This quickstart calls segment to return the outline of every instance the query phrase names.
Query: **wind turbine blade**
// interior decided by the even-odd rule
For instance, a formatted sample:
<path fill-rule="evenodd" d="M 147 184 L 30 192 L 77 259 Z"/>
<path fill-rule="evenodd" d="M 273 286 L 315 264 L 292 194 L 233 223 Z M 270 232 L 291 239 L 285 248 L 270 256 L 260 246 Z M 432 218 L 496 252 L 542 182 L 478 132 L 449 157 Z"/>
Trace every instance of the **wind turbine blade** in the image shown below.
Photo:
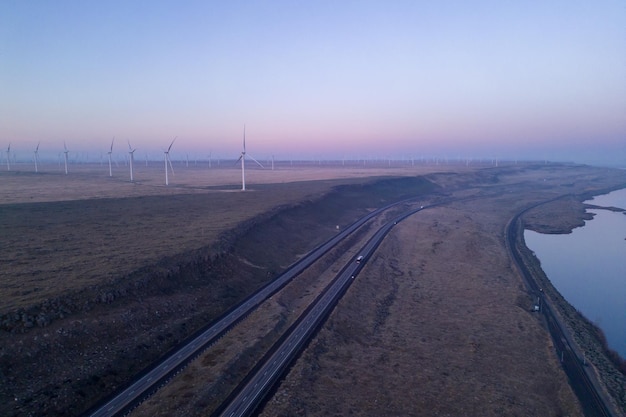
<path fill-rule="evenodd" d="M 243 140 L 243 152 L 244 154 L 246 150 L 245 137 L 245 123 L 244 125 Z"/>
<path fill-rule="evenodd" d="M 172 173 L 172 175 L 174 175 L 174 171 L 169 154 L 168 152 L 167 157 L 167 159 L 169 163 L 170 168 Z"/>
<path fill-rule="evenodd" d="M 174 139 L 175 140 L 173 140 L 168 148 L 168 154 L 171 149 L 174 143 L 177 138 L 176 136 Z M 169 160 L 169 157 L 168 158 Z M 171 164 L 171 161 L 170 162 Z"/>
<path fill-rule="evenodd" d="M 264 168 L 264 166 L 258 161 L 253 157 L 252 156 L 248 154 L 247 156 L 253 160 L 255 162 L 262 168 Z"/>
<path fill-rule="evenodd" d="M 132 148 L 130 143 L 128 139 L 128 143 L 129 151 L 133 152 L 132 151 Z"/>
<path fill-rule="evenodd" d="M 110 152 L 110 153 L 112 152 L 114 141 L 115 137 L 114 136 L 111 143 Z"/>
<path fill-rule="evenodd" d="M 40 142 L 38 142 L 38 144 L 36 148 L 35 152 L 39 152 L 38 151 L 40 145 Z"/>
<path fill-rule="evenodd" d="M 236 161 L 234 164 L 235 165 L 239 163 L 242 159 L 243 157 L 243 153 Z"/>

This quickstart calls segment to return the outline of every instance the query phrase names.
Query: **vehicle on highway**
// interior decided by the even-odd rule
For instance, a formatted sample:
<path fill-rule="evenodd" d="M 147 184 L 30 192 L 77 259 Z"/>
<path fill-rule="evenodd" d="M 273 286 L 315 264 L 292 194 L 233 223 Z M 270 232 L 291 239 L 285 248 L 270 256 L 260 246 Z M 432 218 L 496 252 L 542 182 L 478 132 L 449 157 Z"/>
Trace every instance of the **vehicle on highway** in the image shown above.
<path fill-rule="evenodd" d="M 364 259 L 363 255 L 359 255 L 356 259 L 356 262 L 359 263 Z"/>

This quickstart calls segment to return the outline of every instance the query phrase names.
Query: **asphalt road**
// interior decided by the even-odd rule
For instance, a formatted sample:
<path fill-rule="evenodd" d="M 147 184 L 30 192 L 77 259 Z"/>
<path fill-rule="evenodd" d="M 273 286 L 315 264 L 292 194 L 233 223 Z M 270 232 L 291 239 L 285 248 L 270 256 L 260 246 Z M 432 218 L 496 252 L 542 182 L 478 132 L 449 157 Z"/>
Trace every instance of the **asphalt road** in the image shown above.
<path fill-rule="evenodd" d="M 225 417 L 239 417 L 251 415 L 262 402 L 267 394 L 282 376 L 323 323 L 365 264 L 375 251 L 389 231 L 400 221 L 424 208 L 409 210 L 381 227 L 358 253 L 339 273 L 320 295 L 287 331 L 219 408 L 213 415 Z"/>
<path fill-rule="evenodd" d="M 98 404 L 84 414 L 93 417 L 106 417 L 120 415 L 126 413 L 167 383 L 172 377 L 251 312 L 258 306 L 347 237 L 377 215 L 390 208 L 416 199 L 412 198 L 391 204 L 371 212 L 346 228 L 335 236 L 319 246 L 295 263 L 285 272 L 209 325 L 194 337 L 137 377 L 132 383 Z"/>

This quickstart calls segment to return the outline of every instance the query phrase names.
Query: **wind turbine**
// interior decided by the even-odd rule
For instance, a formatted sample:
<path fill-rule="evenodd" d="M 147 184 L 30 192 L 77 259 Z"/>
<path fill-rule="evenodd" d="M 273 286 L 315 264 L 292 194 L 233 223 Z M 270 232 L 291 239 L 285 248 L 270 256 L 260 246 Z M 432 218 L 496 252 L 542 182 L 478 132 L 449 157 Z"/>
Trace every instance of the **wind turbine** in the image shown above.
<path fill-rule="evenodd" d="M 65 172 L 66 176 L 68 173 L 68 152 L 69 152 L 66 145 L 66 143 L 64 140 L 64 154 Z"/>
<path fill-rule="evenodd" d="M 108 153 L 109 171 L 109 176 L 112 177 L 112 152 L 114 141 L 114 137 L 113 137 L 110 148 L 110 150 Z"/>
<path fill-rule="evenodd" d="M 132 183 L 133 179 L 133 170 L 134 152 L 137 150 L 132 148 L 129 141 L 128 140 L 129 150 L 129 156 L 130 168 L 130 180 Z"/>
<path fill-rule="evenodd" d="M 38 172 L 38 151 L 40 144 L 40 142 L 39 142 L 34 152 L 34 156 L 35 170 L 37 174 Z"/>
<path fill-rule="evenodd" d="M 170 168 L 172 172 L 173 175 L 175 173 L 174 172 L 169 153 L 177 137 L 175 137 L 168 148 L 167 151 L 164 151 L 165 157 L 165 184 L 169 186 L 168 169 L 168 162 Z"/>
<path fill-rule="evenodd" d="M 246 155 L 245 134 L 245 126 L 244 124 L 243 143 L 243 149 L 239 158 L 235 163 L 236 165 L 240 160 L 241 162 L 242 176 L 242 191 L 246 191 L 245 182 L 245 163 Z M 264 169 L 263 165 L 251 156 L 249 157 L 260 166 Z"/>
<path fill-rule="evenodd" d="M 9 143 L 6 153 L 7 157 L 7 171 L 10 171 L 10 151 L 11 143 Z"/>

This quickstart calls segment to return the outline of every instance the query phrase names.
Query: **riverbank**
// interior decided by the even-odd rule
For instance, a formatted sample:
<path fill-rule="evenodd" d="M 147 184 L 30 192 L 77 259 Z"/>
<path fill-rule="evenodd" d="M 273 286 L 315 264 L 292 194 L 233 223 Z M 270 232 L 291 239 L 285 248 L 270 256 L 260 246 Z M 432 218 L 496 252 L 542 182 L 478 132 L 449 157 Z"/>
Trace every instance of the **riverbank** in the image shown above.
<path fill-rule="evenodd" d="M 562 319 L 572 335 L 576 343 L 584 353 L 587 361 L 595 370 L 610 395 L 622 410 L 626 410 L 626 361 L 616 352 L 609 347 L 603 331 L 568 302 L 554 286 L 542 268 L 541 263 L 532 250 L 523 242 L 522 253 L 524 260 L 538 283 L 542 287 L 544 292 L 552 301 Z M 571 233 L 574 228 L 585 225 L 585 220 L 593 219 L 593 214 L 586 212 L 587 208 L 598 208 L 584 202 L 591 196 L 585 195 L 564 198 L 546 203 L 532 209 L 522 216 L 523 228 L 541 233 L 560 234 Z M 608 208 L 614 211 L 622 211 L 615 208 Z"/>

